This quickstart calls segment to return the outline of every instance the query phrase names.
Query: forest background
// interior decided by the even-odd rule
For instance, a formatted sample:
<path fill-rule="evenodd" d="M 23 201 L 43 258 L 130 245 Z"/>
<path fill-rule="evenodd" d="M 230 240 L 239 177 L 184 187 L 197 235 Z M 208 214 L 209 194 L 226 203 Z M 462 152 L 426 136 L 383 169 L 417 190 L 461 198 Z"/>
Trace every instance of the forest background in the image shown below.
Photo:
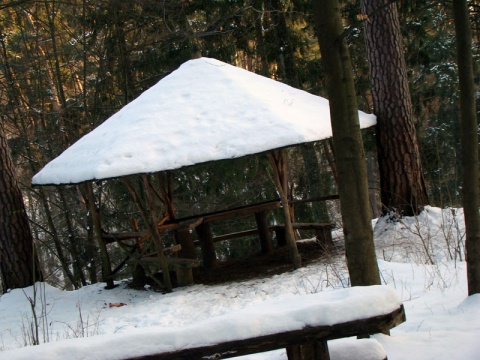
<path fill-rule="evenodd" d="M 101 262 L 89 204 L 88 190 L 84 184 L 58 187 L 30 187 L 31 177 L 54 157 L 187 60 L 200 55 L 216 58 L 303 89 L 317 95 L 326 96 L 325 77 L 315 32 L 310 1 L 255 0 L 251 1 L 181 1 L 165 0 L 53 1 L 17 1 L 0 5 L 0 102 L 3 125 L 20 182 L 45 280 L 61 288 L 71 289 L 99 281 Z M 458 117 L 458 78 L 453 18 L 451 1 L 398 1 L 410 88 L 416 117 L 416 126 L 430 206 L 461 207 L 460 125 Z M 223 161 L 176 170 L 164 175 L 171 179 L 177 217 L 269 200 L 277 197 L 265 156 L 259 156 Z M 294 184 L 293 196 L 299 199 L 336 193 L 332 144 L 328 141 L 289 150 L 290 182 Z M 135 226 L 146 229 L 123 181 L 96 182 L 93 187 L 106 231 L 131 230 Z M 343 16 L 346 36 L 352 58 L 358 101 L 361 110 L 372 112 L 372 106 L 363 25 L 359 2 L 343 1 Z M 374 135 L 372 130 L 364 134 L 371 193 L 372 217 L 379 215 L 378 175 Z M 333 221 L 341 226 L 337 203 L 332 202 L 325 206 L 306 206 L 294 212 L 298 222 Z M 221 242 L 217 249 L 222 258 L 235 258 L 256 250 L 257 242 L 254 238 Z M 480 1 L 469 1 L 472 29 L 474 62 L 478 62 L 480 37 Z M 125 276 L 121 265 L 127 252 L 117 244 L 109 246 L 113 270 L 118 267 L 117 277 Z M 225 222 L 212 230 L 219 233 L 239 231 L 253 227 L 247 219 Z M 474 71 L 477 89 L 477 109 L 480 102 L 478 88 L 480 73 L 477 65 Z"/>

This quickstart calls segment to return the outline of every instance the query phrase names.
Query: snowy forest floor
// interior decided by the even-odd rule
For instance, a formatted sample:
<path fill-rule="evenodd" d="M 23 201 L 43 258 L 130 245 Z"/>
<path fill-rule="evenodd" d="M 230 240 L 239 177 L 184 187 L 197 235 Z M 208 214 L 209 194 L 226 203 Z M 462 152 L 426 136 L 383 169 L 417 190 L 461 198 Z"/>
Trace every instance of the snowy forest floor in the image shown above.
<path fill-rule="evenodd" d="M 74 341 L 76 345 L 74 359 L 95 359 L 91 341 L 100 336 L 111 338 L 124 335 L 135 337 L 140 331 L 146 331 L 150 336 L 160 329 L 194 326 L 214 317 L 229 315 L 264 302 L 348 287 L 349 283 L 344 254 L 342 233 L 339 229 L 333 234 L 337 251 L 329 256 L 318 257 L 318 246 L 310 240 L 299 241 L 299 247 L 305 267 L 292 271 L 287 250 L 277 250 L 273 256 L 255 255 L 249 258 L 222 265 L 214 272 L 204 273 L 201 284 L 175 289 L 173 293 L 163 294 L 151 288 L 139 290 L 128 288 L 129 279 L 118 282 L 119 287 L 106 291 L 103 284 L 90 285 L 75 291 L 62 291 L 44 283 L 36 287 L 36 312 L 39 328 L 40 342 L 49 342 L 50 356 L 45 360 L 62 359 L 56 352 L 56 344 Z M 411 359 L 478 359 L 480 352 L 480 295 L 467 297 L 466 266 L 464 259 L 464 231 L 462 210 L 427 207 L 420 216 L 393 221 L 387 217 L 373 221 L 377 256 L 383 284 L 393 287 L 401 297 L 406 311 L 407 321 L 391 331 L 391 337 L 380 334 L 374 336 L 384 347 L 390 360 Z M 32 342 L 30 329 L 34 319 L 29 299 L 35 298 L 33 287 L 12 291 L 0 297 L 0 359 L 32 359 L 31 354 L 24 351 Z M 243 357 L 242 360 L 286 360 L 285 349 Z M 133 342 L 122 344 L 122 354 L 125 358 L 137 345 Z M 123 305 L 118 307 L 109 304 Z"/>

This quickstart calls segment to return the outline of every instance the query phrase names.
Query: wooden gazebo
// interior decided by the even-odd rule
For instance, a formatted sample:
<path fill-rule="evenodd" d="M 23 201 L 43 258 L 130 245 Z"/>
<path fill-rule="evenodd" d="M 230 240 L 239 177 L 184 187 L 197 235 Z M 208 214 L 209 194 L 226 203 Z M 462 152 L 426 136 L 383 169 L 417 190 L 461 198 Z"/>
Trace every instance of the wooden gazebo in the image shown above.
<path fill-rule="evenodd" d="M 95 204 L 91 181 L 122 177 L 136 202 L 140 201 L 135 190 L 129 181 L 129 175 L 141 175 L 148 210 L 143 213 L 144 220 L 149 226 L 149 231 L 157 249 L 156 256 L 161 266 L 167 290 L 172 290 L 161 232 L 165 229 L 174 230 L 184 258 L 194 259 L 195 255 L 193 241 L 188 237 L 189 230 L 196 229 L 201 242 L 204 265 L 214 266 L 215 256 L 208 223 L 228 213 L 214 214 L 177 221 L 162 219 L 155 211 L 155 197 L 162 194 L 167 205 L 171 199 L 167 191 L 154 191 L 149 175 L 201 163 L 261 153 L 267 153 L 275 174 L 274 178 L 279 197 L 279 201 L 236 210 L 255 214 L 260 238 L 268 252 L 268 244 L 263 214 L 265 210 L 281 207 L 284 213 L 285 239 L 290 249 L 294 267 L 300 267 L 300 258 L 296 247 L 288 202 L 287 164 L 284 153 L 286 147 L 325 139 L 332 136 L 328 101 L 322 98 L 214 59 L 200 58 L 187 62 L 123 108 L 91 132 L 83 137 L 44 167 L 32 180 L 32 185 L 54 185 L 86 183 L 92 206 Z M 92 207 L 95 218 L 94 222 L 101 250 L 107 263 L 108 255 L 102 235 L 100 217 Z M 376 124 L 375 116 L 359 112 L 360 127 L 365 128 Z M 103 265 L 104 279 L 109 277 L 110 265 Z"/>

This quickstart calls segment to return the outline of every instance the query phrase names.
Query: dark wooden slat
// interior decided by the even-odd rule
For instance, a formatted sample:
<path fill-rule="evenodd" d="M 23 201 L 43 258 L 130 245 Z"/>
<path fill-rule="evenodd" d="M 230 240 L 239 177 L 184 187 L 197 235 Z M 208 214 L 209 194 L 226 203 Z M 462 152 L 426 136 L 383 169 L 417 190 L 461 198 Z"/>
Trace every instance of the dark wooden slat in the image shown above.
<path fill-rule="evenodd" d="M 250 230 L 246 230 L 233 233 L 226 234 L 217 236 L 214 236 L 213 239 L 214 242 L 218 242 L 234 238 L 247 236 L 259 234 L 257 229 L 252 229 Z"/>
<path fill-rule="evenodd" d="M 304 199 L 294 199 L 289 201 L 289 203 L 294 204 L 307 203 L 311 202 L 326 201 L 331 200 L 335 200 L 339 199 L 339 195 L 335 194 L 336 195 L 331 195 L 316 197 Z"/>
<path fill-rule="evenodd" d="M 172 227 L 172 230 L 178 231 L 187 230 L 192 230 L 198 226 L 203 223 L 203 217 L 198 217 L 200 218 L 196 218 L 185 221 L 180 222 L 174 227 Z"/>
<path fill-rule="evenodd" d="M 260 212 L 277 209 L 281 207 L 281 205 L 279 201 L 274 202 L 245 207 L 237 209 L 226 210 L 219 213 L 206 216 L 204 216 L 204 222 L 209 223 L 207 222 L 212 222 L 216 221 L 229 219 L 238 217 L 250 215 Z"/>
<path fill-rule="evenodd" d="M 240 339 L 219 344 L 207 346 L 202 346 L 165 353 L 155 354 L 124 359 L 127 360 L 180 360 L 203 359 L 223 359 L 274 350 L 291 346 L 306 344 L 335 339 L 383 332 L 400 324 L 406 320 L 403 304 L 399 308 L 387 314 L 338 324 L 307 327 L 300 330 L 280 332 L 255 338 Z"/>
<path fill-rule="evenodd" d="M 293 226 L 294 229 L 307 230 L 311 230 L 330 229 L 334 229 L 336 225 L 329 223 L 294 223 Z M 276 225 L 270 226 L 270 231 L 274 231 L 278 229 L 283 229 L 285 226 L 282 224 L 278 224 Z"/>
<path fill-rule="evenodd" d="M 328 229 L 332 229 L 335 227 L 334 224 L 326 223 L 294 223 L 293 226 L 294 229 L 305 230 L 309 230 Z"/>

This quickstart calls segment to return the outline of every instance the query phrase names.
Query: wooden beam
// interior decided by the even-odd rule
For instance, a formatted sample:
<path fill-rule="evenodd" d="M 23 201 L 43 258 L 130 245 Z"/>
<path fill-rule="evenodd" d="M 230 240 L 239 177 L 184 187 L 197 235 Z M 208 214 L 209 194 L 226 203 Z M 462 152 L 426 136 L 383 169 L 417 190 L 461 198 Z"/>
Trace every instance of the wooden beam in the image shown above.
<path fill-rule="evenodd" d="M 273 250 L 273 245 L 267 217 L 266 211 L 264 211 L 255 213 L 255 218 L 257 226 L 260 243 L 261 248 L 261 252 L 264 254 L 271 253 Z"/>
<path fill-rule="evenodd" d="M 251 230 L 246 230 L 233 233 L 226 234 L 217 236 L 215 236 L 212 238 L 214 242 L 219 242 L 235 238 L 247 236 L 255 235 L 259 234 L 257 229 L 249 229 Z"/>
<path fill-rule="evenodd" d="M 211 229 L 209 223 L 203 223 L 196 227 L 197 234 L 199 239 L 202 252 L 203 260 L 203 266 L 208 269 L 209 268 L 214 268 L 217 264 L 216 254 Z"/>
<path fill-rule="evenodd" d="M 291 205 L 292 204 L 296 204 L 312 202 L 325 201 L 331 200 L 335 200 L 339 199 L 339 195 L 333 194 L 335 195 L 329 195 L 316 197 L 303 199 L 296 199 L 290 200 Z"/>
<path fill-rule="evenodd" d="M 335 225 L 330 223 L 293 223 L 292 225 L 294 229 L 305 230 L 309 230 L 328 229 L 332 230 L 335 226 Z"/>
<path fill-rule="evenodd" d="M 274 201 L 267 203 L 263 204 L 251 205 L 239 208 L 227 210 L 222 211 L 215 214 L 209 215 L 204 216 L 204 222 L 211 222 L 228 219 L 251 215 L 260 212 L 277 209 L 281 207 L 281 203 L 277 200 L 278 201 Z"/>
<path fill-rule="evenodd" d="M 181 256 L 185 258 L 197 259 L 196 258 L 196 254 L 194 242 L 190 233 L 190 229 L 183 229 L 175 231 L 175 235 L 174 235 L 176 240 L 181 246 L 182 250 L 181 251 Z"/>

